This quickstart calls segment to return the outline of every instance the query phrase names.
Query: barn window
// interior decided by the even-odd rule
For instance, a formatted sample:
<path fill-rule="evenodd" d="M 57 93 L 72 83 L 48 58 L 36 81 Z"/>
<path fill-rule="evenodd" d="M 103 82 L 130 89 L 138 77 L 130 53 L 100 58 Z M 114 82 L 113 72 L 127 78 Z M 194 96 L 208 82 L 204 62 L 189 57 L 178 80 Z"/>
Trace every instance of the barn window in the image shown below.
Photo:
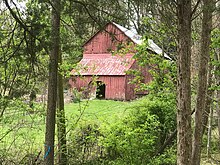
<path fill-rule="evenodd" d="M 100 99 L 104 99 L 105 97 L 105 93 L 106 85 L 101 81 L 97 81 L 96 97 L 96 98 Z"/>

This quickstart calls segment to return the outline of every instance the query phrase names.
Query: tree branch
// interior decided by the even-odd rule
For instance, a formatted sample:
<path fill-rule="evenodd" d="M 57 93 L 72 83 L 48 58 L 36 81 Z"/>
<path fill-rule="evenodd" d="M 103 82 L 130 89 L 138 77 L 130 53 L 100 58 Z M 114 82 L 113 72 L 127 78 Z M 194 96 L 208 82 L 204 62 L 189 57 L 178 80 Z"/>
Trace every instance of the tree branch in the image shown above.
<path fill-rule="evenodd" d="M 10 12 L 12 16 L 16 21 L 17 22 L 19 23 L 21 27 L 33 37 L 37 39 L 40 43 L 44 43 L 44 42 L 35 36 L 28 28 L 25 24 L 24 22 L 23 24 L 23 22 L 16 14 L 12 9 L 9 4 L 8 1 L 9 0 L 2 0 L 4 1 L 6 6 Z M 45 44 L 42 44 L 44 49 L 45 50 L 48 55 L 49 53 L 49 52 L 45 46 L 43 45 Z"/>
<path fill-rule="evenodd" d="M 198 7 L 199 3 L 200 5 L 201 0 L 198 0 L 191 13 L 191 18 L 192 16 L 196 11 Z"/>
<path fill-rule="evenodd" d="M 177 133 L 177 129 L 175 129 L 172 133 L 160 148 L 156 154 L 157 155 L 162 154 L 167 146 L 169 145 L 176 136 Z M 193 115 L 195 111 L 195 109 L 193 109 L 193 112 L 192 110 L 191 115 Z"/>

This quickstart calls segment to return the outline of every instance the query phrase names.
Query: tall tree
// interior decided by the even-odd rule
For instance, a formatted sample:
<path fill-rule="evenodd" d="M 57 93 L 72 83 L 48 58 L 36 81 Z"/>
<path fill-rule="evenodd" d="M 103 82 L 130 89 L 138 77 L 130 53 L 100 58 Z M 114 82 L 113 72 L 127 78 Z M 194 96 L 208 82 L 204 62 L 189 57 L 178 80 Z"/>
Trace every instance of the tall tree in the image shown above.
<path fill-rule="evenodd" d="M 218 117 L 218 128 L 219 144 L 220 142 L 220 89 L 219 91 L 220 83 L 220 51 L 218 50 L 217 49 L 214 55 L 215 61 L 217 65 L 216 64 L 215 71 L 215 77 L 217 91 L 216 89 L 217 106 L 217 109 L 216 109 Z M 220 39 L 218 42 L 219 44 Z M 217 33 L 219 33 L 218 36 L 220 33 L 220 32 Z"/>
<path fill-rule="evenodd" d="M 191 0 L 177 0 L 177 14 L 178 24 L 177 28 L 178 34 L 178 45 L 177 49 L 178 55 L 178 63 L 177 61 L 178 69 L 178 84 L 177 88 L 178 92 L 178 100 L 177 123 L 177 165 L 191 165 L 191 148 L 192 142 L 191 119 L 191 75 L 190 71 L 191 55 Z"/>
<path fill-rule="evenodd" d="M 66 130 L 65 117 L 64 104 L 63 81 L 63 76 L 60 69 L 60 71 L 58 73 L 58 82 L 57 86 L 58 90 L 57 104 L 57 120 L 58 144 L 59 151 L 58 152 L 58 159 L 59 165 L 66 165 L 67 163 L 67 155 L 66 138 Z M 59 52 L 58 61 L 59 65 L 62 65 L 62 55 L 60 50 L 59 48 Z"/>
<path fill-rule="evenodd" d="M 207 85 L 208 64 L 210 56 L 210 50 L 211 36 L 212 20 L 213 0 L 203 0 L 203 12 L 202 25 L 201 46 L 200 54 L 199 67 L 199 71 L 198 78 L 199 78 L 198 82 L 197 97 L 196 102 L 195 123 L 195 128 L 193 141 L 192 150 L 192 162 L 196 165 L 200 165 L 201 150 L 202 138 L 202 127 L 203 129 L 202 117 L 203 113 L 205 110 L 206 105 Z"/>
<path fill-rule="evenodd" d="M 202 131 L 202 135 L 204 135 L 205 131 L 206 129 L 207 131 L 208 124 L 210 124 L 209 120 L 209 116 L 211 112 L 210 112 L 213 99 L 214 91 L 213 89 L 210 89 L 212 86 L 214 82 L 213 71 L 214 67 L 212 63 L 210 61 L 209 66 L 207 78 L 208 80 L 207 85 L 207 93 L 205 103 L 205 108 L 203 112 L 203 117 L 202 121 L 203 125 Z"/>
<path fill-rule="evenodd" d="M 52 25 L 51 34 L 51 50 L 49 64 L 49 72 L 48 93 L 47 112 L 46 121 L 46 125 L 45 144 L 45 154 L 44 159 L 45 165 L 53 165 L 54 163 L 54 151 L 55 121 L 56 112 L 57 92 L 57 83 L 58 65 L 58 61 L 60 46 L 60 0 L 53 0 L 52 2 L 51 0 L 52 8 L 52 16 L 51 20 Z"/>

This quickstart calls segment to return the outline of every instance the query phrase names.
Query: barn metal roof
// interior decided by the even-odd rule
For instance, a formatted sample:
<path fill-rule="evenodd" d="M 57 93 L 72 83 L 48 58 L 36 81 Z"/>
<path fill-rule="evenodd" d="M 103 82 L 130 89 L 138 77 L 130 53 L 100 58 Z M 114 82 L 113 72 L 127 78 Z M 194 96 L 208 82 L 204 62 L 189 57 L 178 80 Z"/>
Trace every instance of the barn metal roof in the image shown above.
<path fill-rule="evenodd" d="M 133 42 L 137 44 L 141 44 L 142 43 L 141 36 L 137 34 L 136 30 L 130 30 L 120 25 L 113 22 L 114 25 L 118 28 L 124 33 L 125 33 L 125 35 L 129 37 Z"/>
<path fill-rule="evenodd" d="M 125 35 L 127 35 L 134 43 L 138 44 L 142 44 L 143 42 L 143 40 L 142 40 L 140 35 L 138 35 L 135 29 L 131 30 L 128 29 L 124 27 L 113 22 L 114 25 L 118 27 L 121 31 L 125 33 Z M 163 51 L 157 44 L 155 44 L 153 40 L 149 39 L 148 40 L 148 49 L 149 49 L 158 54 L 160 54 L 164 53 L 164 57 L 170 60 L 172 60 L 171 57 L 170 57 L 164 52 Z"/>
<path fill-rule="evenodd" d="M 79 70 L 73 70 L 72 73 L 74 75 L 123 75 L 127 74 L 125 72 L 131 67 L 135 60 L 131 58 L 133 57 L 129 55 L 125 56 L 127 57 L 114 56 L 110 54 L 96 54 L 98 55 L 90 54 L 85 54 L 83 58 L 79 63 L 78 68 L 79 66 Z"/>
<path fill-rule="evenodd" d="M 72 70 L 71 74 L 74 75 L 125 75 L 127 70 L 129 70 L 132 65 L 135 61 L 132 57 L 134 55 L 126 55 L 122 57 L 116 55 L 114 56 L 111 54 L 83 54 L 83 59 L 80 61 L 78 65 L 77 64 L 78 69 L 76 69 Z M 120 30 L 135 43 L 138 44 L 142 44 L 143 42 L 140 35 L 139 36 L 135 30 L 129 30 L 124 27 L 113 22 L 114 25 Z M 166 59 L 173 60 L 165 53 L 164 53 L 162 49 L 156 44 L 155 44 L 153 40 L 149 39 L 148 40 L 148 49 L 149 49 L 158 54 L 163 54 Z"/>

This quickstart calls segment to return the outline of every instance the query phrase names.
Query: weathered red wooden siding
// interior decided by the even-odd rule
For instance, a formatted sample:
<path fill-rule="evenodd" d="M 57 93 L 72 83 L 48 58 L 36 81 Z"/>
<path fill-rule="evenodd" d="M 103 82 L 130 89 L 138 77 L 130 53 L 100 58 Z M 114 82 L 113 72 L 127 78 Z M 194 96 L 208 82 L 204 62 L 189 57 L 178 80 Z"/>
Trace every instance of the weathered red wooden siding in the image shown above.
<path fill-rule="evenodd" d="M 111 23 L 106 26 L 105 30 L 99 32 L 92 37 L 84 46 L 84 54 L 95 54 L 108 53 L 112 51 L 110 50 L 115 50 L 117 49 L 117 45 L 122 42 L 125 43 L 126 41 L 130 41 L 131 42 L 130 38 L 129 38 L 113 24 L 112 25 Z"/>
<path fill-rule="evenodd" d="M 136 98 L 138 94 L 139 95 L 143 95 L 147 94 L 147 91 L 138 91 L 134 90 L 137 88 L 138 89 L 141 87 L 137 86 L 139 85 L 133 84 L 130 83 L 133 78 L 134 80 L 134 75 L 127 74 L 126 77 L 126 79 L 125 84 L 126 82 L 125 98 L 127 100 L 132 100 Z M 133 70 L 137 70 L 141 71 L 141 73 L 144 79 L 143 79 L 142 83 L 149 83 L 153 79 L 150 73 L 149 72 L 149 68 L 145 66 L 145 67 L 138 66 L 137 62 L 135 62 L 130 69 Z"/>
<path fill-rule="evenodd" d="M 122 57 L 126 59 L 121 61 L 116 58 L 115 60 L 116 56 L 112 57 L 111 51 L 117 50 L 118 44 L 132 42 L 135 46 L 135 42 L 130 38 L 113 23 L 108 23 L 104 30 L 98 32 L 86 42 L 83 46 L 84 47 L 83 58 L 80 62 L 84 67 L 84 63 L 87 69 L 85 72 L 81 72 L 82 77 L 81 78 L 77 76 L 73 72 L 73 78 L 69 82 L 72 88 L 75 88 L 79 90 L 84 87 L 88 87 L 88 85 L 92 80 L 93 75 L 99 75 L 99 78 L 95 81 L 102 81 L 106 86 L 105 97 L 106 99 L 125 100 L 131 100 L 136 98 L 136 94 L 145 94 L 148 92 L 144 91 L 135 92 L 135 88 L 139 88 L 138 85 L 128 83 L 135 77 L 132 75 L 124 74 L 124 71 L 131 69 L 136 69 L 141 71 L 144 78 L 143 83 L 147 83 L 151 81 L 152 77 L 148 71 L 148 68 L 139 67 L 136 62 L 132 61 L 131 57 L 133 57 L 134 49 L 130 47 L 131 50 L 129 55 Z M 127 62 L 129 63 L 124 68 L 120 63 L 124 63 Z M 87 68 L 92 65 L 92 69 Z"/>
<path fill-rule="evenodd" d="M 131 100 L 135 99 L 135 85 L 130 83 L 131 79 L 132 81 L 133 76 L 131 75 L 127 75 L 125 76 L 126 80 L 126 86 L 125 90 L 126 88 L 125 93 L 125 100 Z"/>
<path fill-rule="evenodd" d="M 126 98 L 124 99 L 128 100 L 132 100 L 135 99 L 135 84 L 132 84 L 130 83 L 131 81 L 134 77 L 134 75 L 128 74 L 126 74 L 126 83 L 125 81 L 126 85 L 126 89 L 125 94 Z M 133 70 L 137 69 L 138 67 L 137 62 L 134 62 L 130 69 Z"/>
<path fill-rule="evenodd" d="M 96 78 L 96 81 L 101 81 L 106 85 L 105 98 L 106 99 L 123 100 L 125 100 L 125 76 L 99 76 L 97 80 Z M 77 88 L 75 89 L 79 90 L 84 87 L 84 88 L 88 87 L 88 85 L 92 80 L 92 76 L 85 76 L 81 77 L 72 77 L 74 78 L 70 79 L 70 82 L 69 82 L 72 88 Z"/>

